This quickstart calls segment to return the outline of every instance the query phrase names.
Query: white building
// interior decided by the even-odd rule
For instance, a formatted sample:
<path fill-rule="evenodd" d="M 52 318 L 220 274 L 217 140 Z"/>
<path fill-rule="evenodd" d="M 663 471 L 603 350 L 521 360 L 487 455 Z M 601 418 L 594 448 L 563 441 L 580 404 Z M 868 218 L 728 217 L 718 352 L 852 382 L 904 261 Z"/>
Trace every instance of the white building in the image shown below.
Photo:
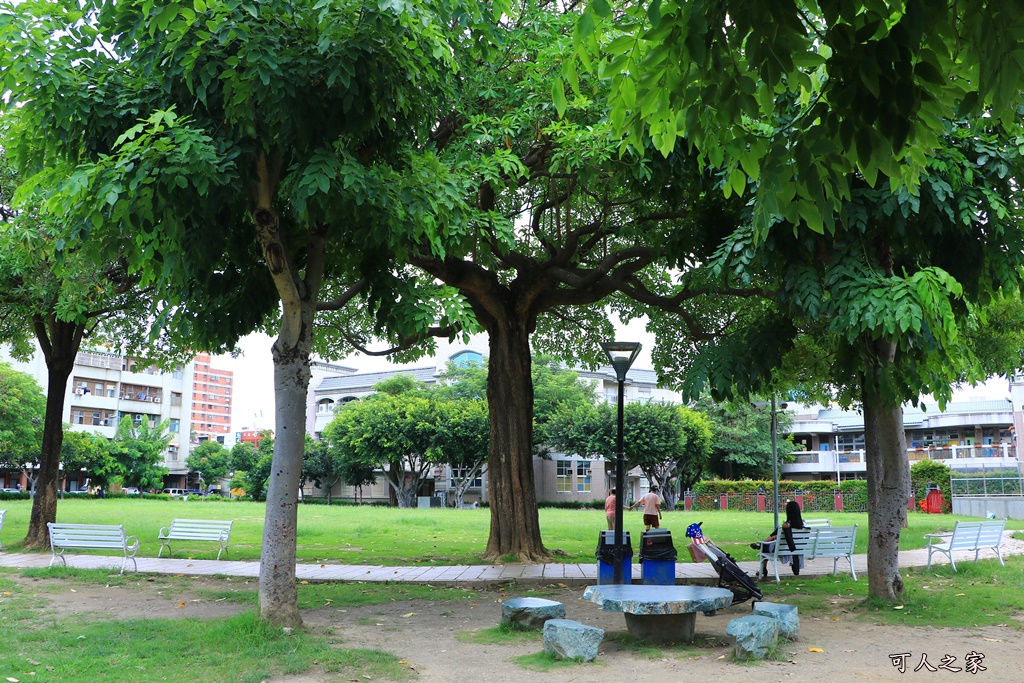
<path fill-rule="evenodd" d="M 191 363 L 172 372 L 163 372 L 127 356 L 96 350 L 83 350 L 78 353 L 74 368 L 69 378 L 62 421 L 71 424 L 73 430 L 96 433 L 112 440 L 121 417 L 130 416 L 137 425 L 143 418 L 157 424 L 167 419 L 172 439 L 164 455 L 163 465 L 172 477 L 179 476 L 183 486 L 188 470 L 186 462 L 189 444 L 193 367 Z M 0 347 L 0 360 L 8 363 L 15 369 L 33 376 L 46 393 L 48 382 L 48 374 L 43 355 L 38 349 L 29 361 L 23 362 L 11 358 L 6 347 Z M 70 490 L 77 490 L 83 481 L 70 476 L 67 484 Z"/>

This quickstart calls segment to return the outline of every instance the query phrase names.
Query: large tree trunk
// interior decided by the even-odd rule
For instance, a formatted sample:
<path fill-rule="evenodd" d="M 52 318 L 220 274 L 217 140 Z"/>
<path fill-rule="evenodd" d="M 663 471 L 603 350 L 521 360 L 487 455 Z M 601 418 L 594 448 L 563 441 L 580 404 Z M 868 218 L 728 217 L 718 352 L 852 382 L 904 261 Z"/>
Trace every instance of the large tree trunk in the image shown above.
<path fill-rule="evenodd" d="M 906 448 L 902 408 L 900 404 L 884 401 L 880 377 L 885 360 L 893 357 L 896 345 L 887 341 L 876 341 L 872 343 L 876 364 L 868 370 L 862 390 L 865 431 L 869 525 L 868 564 L 869 595 L 891 601 L 902 600 L 904 584 L 898 568 L 898 548 L 901 531 L 906 521 L 910 474 Z"/>
<path fill-rule="evenodd" d="M 63 410 L 67 392 L 67 385 L 84 332 L 84 327 L 75 324 L 51 319 L 45 322 L 38 318 L 34 323 L 36 337 L 44 355 L 48 376 L 46 408 L 38 477 L 35 486 L 28 530 L 24 545 L 24 549 L 45 549 L 50 547 L 47 522 L 56 522 L 58 484 L 60 480 L 61 453 L 63 438 Z"/>
<path fill-rule="evenodd" d="M 490 446 L 488 464 L 488 487 L 491 516 L 490 532 L 484 557 L 494 560 L 511 555 L 523 561 L 537 562 L 549 559 L 541 539 L 533 469 L 533 392 L 528 324 L 510 315 L 488 329 L 490 338 L 487 389 L 490 429 Z"/>

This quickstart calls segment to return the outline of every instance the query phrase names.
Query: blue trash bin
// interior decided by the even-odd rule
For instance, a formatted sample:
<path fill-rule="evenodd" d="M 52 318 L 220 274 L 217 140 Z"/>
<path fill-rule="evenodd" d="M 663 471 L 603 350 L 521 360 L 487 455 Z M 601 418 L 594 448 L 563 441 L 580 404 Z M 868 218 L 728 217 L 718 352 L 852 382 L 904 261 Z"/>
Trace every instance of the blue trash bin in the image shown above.
<path fill-rule="evenodd" d="M 596 553 L 598 564 L 598 585 L 609 585 L 614 584 L 614 530 L 602 530 L 599 535 L 599 540 Z M 623 547 L 622 570 L 623 584 L 632 584 L 632 563 L 633 551 L 629 532 L 623 530 Z"/>
<path fill-rule="evenodd" d="M 677 558 L 677 551 L 672 541 L 671 532 L 667 529 L 653 529 L 642 533 L 640 550 L 641 580 L 642 585 L 676 585 L 675 566 Z"/>

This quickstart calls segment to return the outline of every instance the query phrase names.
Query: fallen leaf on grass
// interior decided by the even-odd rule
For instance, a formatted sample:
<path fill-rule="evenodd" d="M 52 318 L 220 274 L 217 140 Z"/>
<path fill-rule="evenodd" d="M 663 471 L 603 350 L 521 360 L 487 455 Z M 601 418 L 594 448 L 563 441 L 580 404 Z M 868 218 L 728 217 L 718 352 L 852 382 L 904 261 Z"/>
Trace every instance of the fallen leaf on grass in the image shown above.
<path fill-rule="evenodd" d="M 6 680 L 12 683 L 18 683 L 19 681 L 19 679 L 12 677 L 8 677 Z"/>
<path fill-rule="evenodd" d="M 74 593 L 78 592 L 74 589 L 70 589 L 70 592 Z"/>
<path fill-rule="evenodd" d="M 5 591 L 1 594 L 3 595 L 6 596 L 10 596 L 13 594 L 9 591 Z"/>
<path fill-rule="evenodd" d="M 811 647 L 809 649 L 808 647 L 808 652 L 817 653 L 822 653 L 825 651 L 821 648 Z"/>
<path fill-rule="evenodd" d="M 402 618 L 409 618 L 416 615 L 416 613 L 412 612 L 402 615 Z"/>
<path fill-rule="evenodd" d="M 839 622 L 840 620 L 840 618 L 838 617 L 832 617 L 831 620 L 835 622 Z"/>
<path fill-rule="evenodd" d="M 904 609 L 904 605 L 898 605 L 893 607 L 894 610 L 900 610 Z"/>
<path fill-rule="evenodd" d="M 964 593 L 958 593 L 954 595 L 956 596 L 954 597 L 959 597 L 967 595 Z"/>
<path fill-rule="evenodd" d="M 180 602 L 175 606 L 180 608 L 186 606 L 186 603 L 182 602 Z"/>

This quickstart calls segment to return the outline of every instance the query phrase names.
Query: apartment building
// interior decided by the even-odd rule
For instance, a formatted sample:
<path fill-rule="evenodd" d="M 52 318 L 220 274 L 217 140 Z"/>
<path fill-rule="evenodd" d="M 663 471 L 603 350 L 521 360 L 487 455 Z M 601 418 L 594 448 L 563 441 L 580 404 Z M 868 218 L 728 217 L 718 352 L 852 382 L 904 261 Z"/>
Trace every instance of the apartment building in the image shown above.
<path fill-rule="evenodd" d="M 172 440 L 164 454 L 163 466 L 169 470 L 170 476 L 182 480 L 187 474 L 187 459 L 191 419 L 190 404 L 193 369 L 191 365 L 164 372 L 132 357 L 95 349 L 80 351 L 69 379 L 62 420 L 75 430 L 96 433 L 112 439 L 121 418 L 128 417 L 137 425 L 145 418 L 157 425 L 167 419 Z M 23 362 L 11 358 L 6 347 L 0 347 L 0 358 L 19 371 L 32 375 L 46 393 L 48 374 L 42 354 L 38 349 L 29 361 Z M 84 487 L 87 472 L 67 475 L 67 490 L 77 490 Z"/>
<path fill-rule="evenodd" d="M 233 372 L 212 367 L 210 354 L 202 353 L 197 355 L 193 361 L 193 381 L 192 385 L 191 422 L 195 442 L 216 441 L 223 444 L 231 430 L 232 414 Z"/>

